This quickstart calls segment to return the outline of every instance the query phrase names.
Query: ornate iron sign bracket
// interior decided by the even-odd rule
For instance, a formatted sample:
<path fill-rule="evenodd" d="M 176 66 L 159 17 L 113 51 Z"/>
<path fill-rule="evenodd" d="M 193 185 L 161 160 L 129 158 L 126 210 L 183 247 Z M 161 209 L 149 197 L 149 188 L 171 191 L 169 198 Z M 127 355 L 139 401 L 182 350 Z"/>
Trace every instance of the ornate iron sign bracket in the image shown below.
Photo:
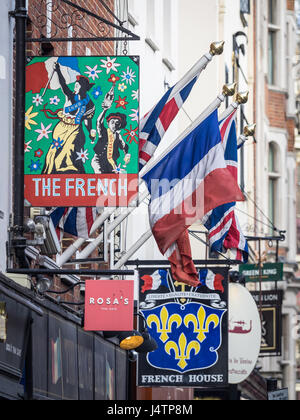
<path fill-rule="evenodd" d="M 37 15 L 31 22 L 33 29 L 38 29 L 42 35 L 51 26 L 51 37 L 41 35 L 39 38 L 27 38 L 26 42 L 52 43 L 53 42 L 74 42 L 117 41 L 125 41 L 140 40 L 140 37 L 134 34 L 123 26 L 124 22 L 119 20 L 102 0 L 98 1 L 114 18 L 118 24 L 112 22 L 79 5 L 67 0 L 45 0 L 46 11 L 42 10 L 43 3 L 37 11 Z M 62 13 L 57 13 L 61 7 L 66 5 L 70 7 L 70 11 Z M 72 29 L 72 36 L 68 37 L 64 36 Z M 115 29 L 121 33 L 119 36 L 114 34 Z"/>

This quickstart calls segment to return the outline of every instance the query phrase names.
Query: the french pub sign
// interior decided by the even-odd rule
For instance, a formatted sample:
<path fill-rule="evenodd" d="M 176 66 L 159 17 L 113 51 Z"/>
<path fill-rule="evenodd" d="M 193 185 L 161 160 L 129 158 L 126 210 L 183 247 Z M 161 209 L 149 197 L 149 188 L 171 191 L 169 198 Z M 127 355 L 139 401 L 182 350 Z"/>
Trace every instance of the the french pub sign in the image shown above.
<path fill-rule="evenodd" d="M 137 194 L 138 183 L 139 65 L 139 58 L 127 56 L 108 57 L 95 56 L 73 57 L 35 57 L 29 60 L 26 69 L 25 155 L 24 171 L 25 179 L 25 198 L 31 206 L 91 206 L 127 206 Z"/>
<path fill-rule="evenodd" d="M 159 386 L 212 387 L 222 387 L 228 383 L 228 268 L 218 268 L 200 269 L 199 274 L 200 283 L 198 288 L 188 286 L 173 280 L 169 269 L 154 268 L 139 269 L 140 282 L 139 303 L 139 310 L 145 320 L 150 335 L 157 341 L 158 349 L 149 353 L 139 353 L 138 364 L 138 386 L 147 387 Z"/>

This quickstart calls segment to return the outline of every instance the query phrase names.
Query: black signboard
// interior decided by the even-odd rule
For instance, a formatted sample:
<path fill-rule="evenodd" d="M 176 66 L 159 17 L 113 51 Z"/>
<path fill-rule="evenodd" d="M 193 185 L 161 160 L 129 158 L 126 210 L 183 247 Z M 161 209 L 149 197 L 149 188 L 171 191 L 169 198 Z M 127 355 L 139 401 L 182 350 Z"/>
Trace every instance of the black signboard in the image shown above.
<path fill-rule="evenodd" d="M 158 349 L 150 353 L 140 353 L 138 360 L 138 386 L 147 387 L 161 386 L 192 387 L 224 387 L 228 382 L 228 268 L 208 268 L 199 270 L 199 278 L 200 282 L 198 287 L 191 287 L 173 280 L 169 269 L 148 268 L 139 270 L 140 283 L 139 300 L 139 310 L 145 319 L 149 333 L 157 341 Z"/>
<path fill-rule="evenodd" d="M 42 317 L 32 312 L 33 323 L 32 324 L 32 349 L 38 349 L 38 351 L 34 351 L 34 359 L 32 364 L 33 368 L 33 391 L 35 399 L 44 399 L 48 397 L 48 375 L 44 373 L 48 371 L 48 365 L 47 361 L 48 349 L 48 317 L 46 314 Z"/>
<path fill-rule="evenodd" d="M 280 290 L 276 291 L 272 291 L 252 292 L 252 295 L 258 306 L 261 312 L 262 320 L 262 337 L 260 355 L 271 355 L 269 354 L 280 355 L 281 353 L 281 346 L 282 324 L 282 308 L 283 292 Z"/>
<path fill-rule="evenodd" d="M 78 327 L 78 363 L 79 385 L 79 400 L 93 400 L 94 384 L 94 363 L 93 340 L 93 335 L 84 331 Z"/>
<path fill-rule="evenodd" d="M 67 399 L 78 400 L 78 376 L 77 353 L 77 329 L 75 325 L 55 315 L 49 314 L 49 348 L 48 369 L 49 373 L 48 380 L 48 391 L 49 395 L 61 399 Z"/>
<path fill-rule="evenodd" d="M 11 298 L 0 293 L 0 302 L 5 303 L 5 307 L 7 319 L 6 326 L 6 339 L 4 342 L 0 342 L 0 398 L 18 399 L 20 394 L 21 396 L 24 391 L 21 379 L 24 372 L 24 367 L 30 321 L 28 308 L 12 299 Z"/>
<path fill-rule="evenodd" d="M 0 369 L 20 379 L 22 375 L 24 366 L 24 360 L 26 348 L 26 341 L 28 338 L 27 333 L 29 325 L 29 309 L 6 296 L 0 294 L 0 301 L 6 303 L 7 321 L 6 325 L 7 331 L 7 336 L 6 341 L 0 343 Z"/>

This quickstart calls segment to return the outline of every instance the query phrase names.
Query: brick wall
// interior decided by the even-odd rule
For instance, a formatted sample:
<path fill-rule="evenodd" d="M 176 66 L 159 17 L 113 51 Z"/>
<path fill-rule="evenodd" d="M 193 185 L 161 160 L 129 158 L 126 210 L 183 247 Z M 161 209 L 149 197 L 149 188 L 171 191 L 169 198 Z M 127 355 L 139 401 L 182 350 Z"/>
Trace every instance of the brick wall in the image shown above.
<path fill-rule="evenodd" d="M 52 6 L 51 27 L 51 36 L 59 38 L 68 38 L 68 27 L 73 26 L 73 37 L 81 38 L 88 38 L 94 35 L 100 37 L 105 36 L 110 37 L 114 35 L 114 29 L 98 20 L 64 3 L 60 0 L 53 0 Z M 46 37 L 47 33 L 47 6 L 47 1 L 35 0 L 29 0 L 28 14 L 31 21 L 28 28 L 31 33 L 31 38 L 37 38 Z M 114 46 L 112 41 L 105 42 L 86 41 L 82 42 L 72 42 L 72 55 L 85 55 L 87 46 L 91 51 L 91 55 L 110 55 L 114 53 Z M 89 0 L 88 2 L 83 0 L 73 0 L 73 3 L 90 11 L 98 16 L 113 23 L 113 18 L 109 12 L 104 8 L 98 0 Z M 50 55 L 67 55 L 68 51 L 68 42 L 52 42 L 53 49 Z M 37 43 L 32 43 L 28 45 L 28 55 L 41 55 L 41 44 Z M 114 0 L 107 0 L 106 3 L 110 10 L 114 11 Z"/>
<path fill-rule="evenodd" d="M 295 9 L 295 0 L 287 0 L 287 10 L 294 11 Z"/>
<path fill-rule="evenodd" d="M 269 120 L 270 126 L 287 130 L 288 136 L 288 151 L 294 151 L 295 139 L 295 132 L 294 134 L 295 126 L 295 122 L 293 118 L 287 118 L 286 113 L 286 94 L 272 89 L 269 89 L 266 82 L 265 90 L 266 100 L 265 106 L 266 108 L 266 114 Z"/>

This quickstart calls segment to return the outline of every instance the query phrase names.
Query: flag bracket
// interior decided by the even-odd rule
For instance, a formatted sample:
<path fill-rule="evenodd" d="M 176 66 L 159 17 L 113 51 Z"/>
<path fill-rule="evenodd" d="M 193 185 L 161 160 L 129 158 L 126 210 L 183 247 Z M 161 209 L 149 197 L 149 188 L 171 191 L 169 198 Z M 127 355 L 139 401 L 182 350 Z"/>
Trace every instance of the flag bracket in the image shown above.
<path fill-rule="evenodd" d="M 141 38 L 123 26 L 126 21 L 119 20 L 104 2 L 100 0 L 101 4 L 114 19 L 117 23 L 112 22 L 97 14 L 68 0 L 46 0 L 45 12 L 42 7 L 45 4 L 36 7 L 37 15 L 31 20 L 31 24 L 34 30 L 39 31 L 41 37 L 30 37 L 26 38 L 26 43 L 41 43 L 64 42 L 91 42 L 100 41 L 104 42 L 109 41 L 128 41 L 139 40 Z M 61 11 L 61 5 L 67 7 L 67 11 L 63 13 Z M 47 36 L 41 35 L 48 32 L 51 27 L 51 35 Z M 72 37 L 64 36 L 72 29 Z M 115 30 L 119 31 L 120 35 L 113 34 Z M 77 32 L 83 36 L 76 36 Z"/>
<path fill-rule="evenodd" d="M 126 262 L 126 266 L 134 266 L 138 267 L 145 266 L 152 266 L 154 267 L 159 266 L 170 267 L 171 265 L 169 261 L 167 260 L 141 260 L 137 259 L 135 260 L 130 260 Z M 226 260 L 212 259 L 206 259 L 204 260 L 193 260 L 195 266 L 197 267 L 210 265 L 214 266 L 218 265 L 225 266 L 239 265 L 242 264 L 241 261 Z"/>

